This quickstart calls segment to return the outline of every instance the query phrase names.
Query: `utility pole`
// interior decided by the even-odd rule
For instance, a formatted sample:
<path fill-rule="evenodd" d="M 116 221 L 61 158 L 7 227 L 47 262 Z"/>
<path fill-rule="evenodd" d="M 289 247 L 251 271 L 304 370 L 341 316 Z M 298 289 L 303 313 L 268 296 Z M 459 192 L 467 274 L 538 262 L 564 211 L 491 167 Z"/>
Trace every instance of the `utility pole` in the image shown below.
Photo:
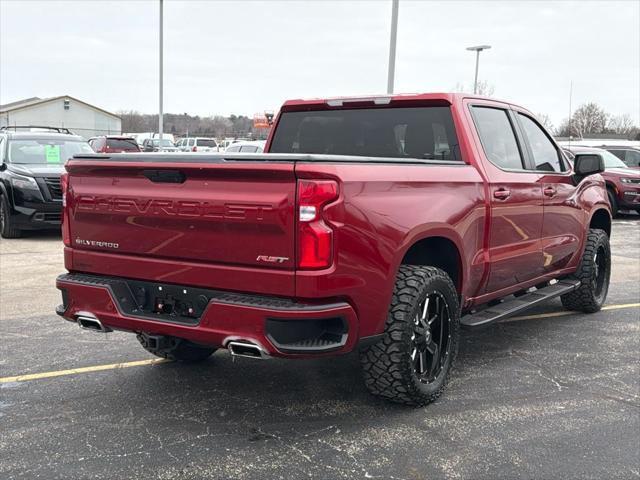
<path fill-rule="evenodd" d="M 489 45 L 481 45 L 477 46 L 467 47 L 467 50 L 476 52 L 475 74 L 474 81 L 474 94 L 477 94 L 478 79 L 479 61 L 479 55 L 482 50 L 490 49 L 492 47 Z"/>
<path fill-rule="evenodd" d="M 569 115 L 568 119 L 569 141 L 569 147 L 571 146 L 572 134 L 572 127 L 571 129 L 572 123 L 571 124 L 572 118 L 572 95 L 573 83 L 572 79 L 570 83 L 569 98 Z"/>
<path fill-rule="evenodd" d="M 158 127 L 160 143 L 159 147 L 161 147 L 163 135 L 163 0 L 159 0 L 159 123 Z"/>
<path fill-rule="evenodd" d="M 392 0 L 392 15 L 391 24 L 390 45 L 389 52 L 388 75 L 387 93 L 392 95 L 394 88 L 395 63 L 396 51 L 397 27 L 398 17 L 399 0 Z"/>

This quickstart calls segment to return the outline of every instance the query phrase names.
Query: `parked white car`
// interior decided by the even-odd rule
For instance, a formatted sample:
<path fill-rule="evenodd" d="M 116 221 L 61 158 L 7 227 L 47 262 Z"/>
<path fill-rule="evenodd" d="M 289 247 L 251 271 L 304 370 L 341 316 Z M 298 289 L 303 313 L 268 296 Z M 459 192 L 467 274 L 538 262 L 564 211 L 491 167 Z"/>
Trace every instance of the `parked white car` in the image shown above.
<path fill-rule="evenodd" d="M 263 139 L 259 141 L 242 141 L 236 142 L 230 145 L 226 148 L 225 153 L 263 153 L 266 143 Z"/>
<path fill-rule="evenodd" d="M 193 137 L 187 138 L 180 139 L 176 142 L 176 146 L 178 151 L 187 152 L 218 152 L 219 150 L 218 144 L 214 138 L 198 137 Z"/>

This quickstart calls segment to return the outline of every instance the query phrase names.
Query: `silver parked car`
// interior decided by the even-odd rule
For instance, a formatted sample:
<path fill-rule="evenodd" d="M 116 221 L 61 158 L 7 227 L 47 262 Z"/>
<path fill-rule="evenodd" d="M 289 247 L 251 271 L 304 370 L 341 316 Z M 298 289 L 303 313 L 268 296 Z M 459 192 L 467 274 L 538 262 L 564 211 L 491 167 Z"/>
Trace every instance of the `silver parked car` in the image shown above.
<path fill-rule="evenodd" d="M 235 142 L 230 145 L 226 148 L 225 153 L 263 153 L 266 143 L 263 139 L 258 141 L 241 141 Z"/>

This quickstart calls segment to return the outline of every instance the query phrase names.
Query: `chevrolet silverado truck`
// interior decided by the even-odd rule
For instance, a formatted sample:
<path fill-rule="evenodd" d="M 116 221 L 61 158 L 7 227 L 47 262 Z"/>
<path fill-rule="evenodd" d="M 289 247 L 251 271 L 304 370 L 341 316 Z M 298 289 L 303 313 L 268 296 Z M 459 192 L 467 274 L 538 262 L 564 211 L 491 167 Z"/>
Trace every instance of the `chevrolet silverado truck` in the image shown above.
<path fill-rule="evenodd" d="M 373 394 L 408 405 L 424 405 L 436 399 L 445 387 L 457 353 L 460 327 L 483 327 L 559 295 L 565 308 L 585 312 L 598 312 L 606 298 L 610 275 L 611 213 L 603 178 L 604 163 L 601 154 L 576 154 L 571 166 L 556 143 L 529 111 L 510 103 L 459 94 L 423 94 L 287 101 L 274 123 L 264 154 L 149 154 L 77 155 L 65 164 L 63 229 L 65 272 L 56 280 L 63 300 L 56 313 L 88 330 L 133 332 L 146 350 L 160 357 L 189 362 L 203 361 L 217 349 L 226 348 L 234 355 L 257 358 L 282 357 L 296 359 L 359 352 L 366 386 Z"/>

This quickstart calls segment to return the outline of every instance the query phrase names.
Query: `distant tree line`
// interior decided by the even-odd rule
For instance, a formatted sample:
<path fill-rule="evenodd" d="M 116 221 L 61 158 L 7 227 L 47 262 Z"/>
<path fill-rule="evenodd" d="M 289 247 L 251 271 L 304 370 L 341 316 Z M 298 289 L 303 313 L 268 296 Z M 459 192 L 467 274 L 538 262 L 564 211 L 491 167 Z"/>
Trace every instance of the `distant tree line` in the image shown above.
<path fill-rule="evenodd" d="M 589 102 L 581 105 L 574 112 L 571 117 L 564 120 L 555 131 L 555 135 L 565 137 L 572 136 L 580 138 L 591 135 L 598 135 L 613 134 L 633 140 L 640 140 L 640 128 L 634 122 L 630 115 L 626 114 L 620 115 L 611 115 L 594 102 Z"/>
<path fill-rule="evenodd" d="M 221 138 L 230 137 L 245 137 L 257 139 L 265 139 L 268 133 L 267 129 L 257 129 L 253 127 L 253 119 L 242 115 L 238 116 L 234 115 L 227 117 L 217 115 L 208 117 L 192 116 L 186 113 L 178 114 L 166 113 L 163 117 L 163 131 L 180 137 L 187 136 L 201 136 Z M 116 113 L 122 118 L 122 132 L 127 133 L 158 132 L 158 114 L 143 114 L 136 111 L 120 111 Z"/>
<path fill-rule="evenodd" d="M 592 135 L 614 135 L 633 140 L 640 140 L 640 130 L 629 114 L 617 115 L 611 115 L 593 101 L 580 105 L 572 114 L 570 119 L 564 119 L 556 129 L 549 116 L 543 113 L 537 114 L 538 118 L 545 127 L 556 136 L 582 138 Z M 267 129 L 257 129 L 253 127 L 253 119 L 242 115 L 225 117 L 219 115 L 206 117 L 192 116 L 186 113 L 180 114 L 166 113 L 164 117 L 163 127 L 165 132 L 181 137 L 186 136 L 204 136 L 220 138 L 231 137 L 245 137 L 257 139 L 265 139 L 268 133 Z M 122 118 L 122 132 L 130 133 L 147 132 L 156 132 L 158 128 L 158 114 L 143 114 L 136 111 L 121 111 L 117 113 Z M 478 89 L 480 94 L 491 96 L 494 90 L 493 86 L 485 82 L 479 82 Z M 460 91 L 464 90 L 463 85 L 457 85 L 456 90 Z"/>

